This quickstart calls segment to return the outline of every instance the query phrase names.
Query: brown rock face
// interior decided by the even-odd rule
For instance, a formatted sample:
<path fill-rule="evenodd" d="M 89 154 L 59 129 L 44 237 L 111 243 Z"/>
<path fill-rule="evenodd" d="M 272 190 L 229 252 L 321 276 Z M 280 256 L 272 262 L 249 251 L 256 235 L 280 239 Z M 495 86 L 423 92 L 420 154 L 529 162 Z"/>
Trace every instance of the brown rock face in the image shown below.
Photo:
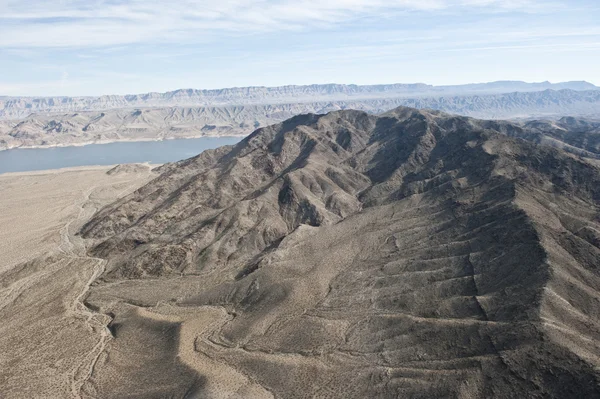
<path fill-rule="evenodd" d="M 131 385 L 140 396 L 239 397 L 315 398 L 414 397 L 600 397 L 600 168 L 593 162 L 598 150 L 589 138 L 582 147 L 569 119 L 550 126 L 544 122 L 522 126 L 500 121 L 483 121 L 436 112 L 400 108 L 380 116 L 350 110 L 321 115 L 303 115 L 257 131 L 234 147 L 208 151 L 195 158 L 163 167 L 159 177 L 129 196 L 100 211 L 80 232 L 94 243 L 91 254 L 109 260 L 106 273 L 86 300 L 91 307 L 114 317 L 113 339 L 105 361 L 97 366 L 89 384 L 100 397 L 117 397 Z M 163 358 L 185 370 L 177 386 L 152 377 Z M 143 371 L 121 381 L 118 389 L 110 386 L 108 376 L 134 364 Z M 153 353 L 135 341 L 154 340 L 166 325 L 169 338 Z M 569 146 L 546 146 L 541 137 L 553 137 Z"/>

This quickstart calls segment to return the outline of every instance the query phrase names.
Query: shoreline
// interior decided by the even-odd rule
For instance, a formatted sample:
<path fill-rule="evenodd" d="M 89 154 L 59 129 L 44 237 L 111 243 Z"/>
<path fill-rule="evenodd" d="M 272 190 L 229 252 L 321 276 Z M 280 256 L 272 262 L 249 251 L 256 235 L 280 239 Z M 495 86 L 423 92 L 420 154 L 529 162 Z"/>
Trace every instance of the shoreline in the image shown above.
<path fill-rule="evenodd" d="M 74 166 L 62 168 L 34 170 L 30 171 L 8 172 L 0 173 L 0 178 L 5 177 L 13 177 L 37 175 L 56 174 L 87 171 L 102 170 L 110 170 L 120 165 L 139 165 L 148 166 L 151 170 L 165 164 L 156 164 L 147 162 L 137 163 L 126 163 L 107 165 L 94 165 Z"/>
<path fill-rule="evenodd" d="M 111 140 L 101 140 L 89 141 L 78 143 L 67 143 L 61 144 L 39 145 L 5 147 L 0 147 L 0 151 L 35 149 L 46 149 L 72 147 L 81 147 L 91 145 L 100 145 L 116 143 L 122 143 L 129 142 L 127 143 L 142 142 L 153 142 L 173 140 L 181 140 L 207 138 L 219 138 L 232 137 L 243 138 L 248 136 L 248 134 L 227 134 L 229 135 L 210 136 L 204 135 L 184 137 L 151 138 L 127 138 Z"/>

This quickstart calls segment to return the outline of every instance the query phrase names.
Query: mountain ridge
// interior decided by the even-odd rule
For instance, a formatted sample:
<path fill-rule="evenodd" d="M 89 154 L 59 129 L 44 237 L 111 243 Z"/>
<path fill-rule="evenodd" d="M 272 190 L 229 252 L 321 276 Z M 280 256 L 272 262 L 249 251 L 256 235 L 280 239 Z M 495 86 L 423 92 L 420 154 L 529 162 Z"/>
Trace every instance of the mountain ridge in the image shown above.
<path fill-rule="evenodd" d="M 584 157 L 529 140 L 545 127 L 519 125 L 505 121 L 488 121 L 402 107 L 378 116 L 350 109 L 322 115 L 306 114 L 257 130 L 235 146 L 207 151 L 194 158 L 161 167 L 159 176 L 132 194 L 102 209 L 80 232 L 91 244 L 90 255 L 108 260 L 105 274 L 94 284 L 86 301 L 94 310 L 111 315 L 113 336 L 107 360 L 94 370 L 94 389 L 105 397 L 118 397 L 126 391 L 172 393 L 158 379 L 150 384 L 110 360 L 111 353 L 144 358 L 145 375 L 158 373 L 151 356 L 174 356 L 177 350 L 165 348 L 152 353 L 126 344 L 143 338 L 149 343 L 168 317 L 182 340 L 194 329 L 194 353 L 248 378 L 244 389 L 264 389 L 255 397 L 557 397 L 593 397 L 599 395 L 600 281 L 600 166 Z M 198 370 L 204 384 L 184 374 L 179 377 L 179 388 L 201 397 L 211 385 L 230 395 L 225 378 Z M 123 375 L 116 387 L 111 381 L 113 375 Z"/>

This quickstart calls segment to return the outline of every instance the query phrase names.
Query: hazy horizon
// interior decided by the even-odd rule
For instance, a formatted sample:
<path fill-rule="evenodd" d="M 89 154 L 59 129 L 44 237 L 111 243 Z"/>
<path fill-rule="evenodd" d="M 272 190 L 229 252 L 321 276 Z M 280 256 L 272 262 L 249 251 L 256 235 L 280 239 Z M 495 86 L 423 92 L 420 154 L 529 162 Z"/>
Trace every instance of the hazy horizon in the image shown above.
<path fill-rule="evenodd" d="M 506 80 L 497 80 L 499 81 L 479 82 L 471 82 L 455 84 L 445 84 L 435 85 L 424 82 L 391 82 L 363 84 L 332 82 L 321 83 L 297 84 L 293 83 L 279 86 L 257 85 L 241 86 L 232 86 L 208 88 L 202 87 L 181 87 L 169 89 L 162 91 L 152 90 L 144 92 L 135 92 L 110 93 L 106 92 L 78 95 L 64 95 L 60 94 L 52 95 L 6 95 L 0 92 L 0 98 L 5 97 L 29 97 L 33 98 L 56 97 L 98 97 L 112 95 L 119 95 L 123 96 L 156 93 L 168 93 L 177 91 L 194 90 L 202 91 L 235 89 L 246 88 L 265 88 L 315 86 L 337 85 L 348 86 L 376 86 L 399 85 L 425 85 L 438 88 L 468 85 L 481 85 L 499 83 L 522 83 L 535 85 L 547 83 L 552 84 L 561 84 L 578 82 L 591 84 L 598 87 L 595 83 L 583 80 L 563 81 L 542 81 L 534 82 Z"/>

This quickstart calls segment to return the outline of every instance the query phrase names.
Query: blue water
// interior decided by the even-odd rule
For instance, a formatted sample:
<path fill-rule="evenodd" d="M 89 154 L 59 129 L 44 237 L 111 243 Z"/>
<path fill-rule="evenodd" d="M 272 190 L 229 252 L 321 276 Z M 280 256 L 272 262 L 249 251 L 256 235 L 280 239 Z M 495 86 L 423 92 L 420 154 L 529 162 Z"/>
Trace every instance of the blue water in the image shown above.
<path fill-rule="evenodd" d="M 177 161 L 195 156 L 205 150 L 239 142 L 242 138 L 236 137 L 206 137 L 204 138 L 167 140 L 163 141 L 133 142 L 120 142 L 105 144 L 97 144 L 75 147 L 66 147 L 31 149 L 13 149 L 0 152 L 0 173 L 44 170 L 78 166 L 105 165 L 148 162 L 153 163 L 164 163 Z"/>

